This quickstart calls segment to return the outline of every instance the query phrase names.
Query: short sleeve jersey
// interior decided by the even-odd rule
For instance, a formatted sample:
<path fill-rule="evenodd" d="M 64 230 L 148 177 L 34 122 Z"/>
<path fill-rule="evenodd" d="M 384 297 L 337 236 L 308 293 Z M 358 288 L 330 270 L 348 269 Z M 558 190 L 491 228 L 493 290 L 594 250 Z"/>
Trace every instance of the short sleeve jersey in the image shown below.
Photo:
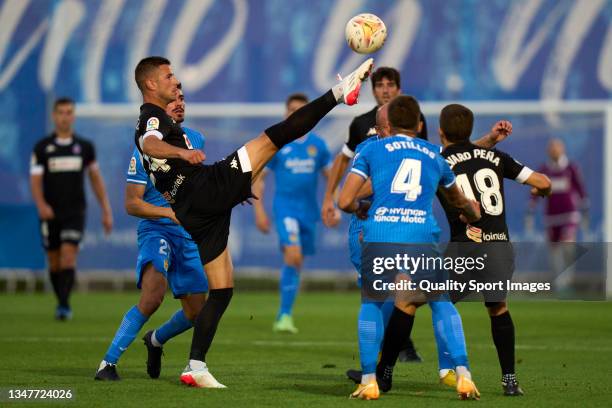
<path fill-rule="evenodd" d="M 96 161 L 95 149 L 92 143 L 76 135 L 66 143 L 62 143 L 62 139 L 57 139 L 54 133 L 36 143 L 31 158 L 30 172 L 34 175 L 43 175 L 43 191 L 45 199 L 53 209 L 57 216 L 69 215 L 81 213 L 86 209 L 86 203 L 84 181 L 85 170 Z"/>
<path fill-rule="evenodd" d="M 276 153 L 266 167 L 275 173 L 275 182 L 274 211 L 278 214 L 290 214 L 304 221 L 313 222 L 319 219 L 319 207 L 316 197 L 320 172 L 329 165 L 330 153 L 324 140 L 314 133 L 309 133 L 303 139 L 299 139 L 283 147 Z"/>
<path fill-rule="evenodd" d="M 449 187 L 455 183 L 455 177 L 447 163 L 439 153 L 439 148 L 421 139 L 400 135 L 396 135 L 373 142 L 365 146 L 355 158 L 351 172 L 372 181 L 373 194 L 372 203 L 363 227 L 364 242 L 421 243 L 438 242 L 440 230 L 433 214 L 433 200 L 439 186 Z"/>
<path fill-rule="evenodd" d="M 482 229 L 482 241 L 509 241 L 508 227 L 506 223 L 505 214 L 504 179 L 511 179 L 523 184 L 534 171 L 518 162 L 509 155 L 496 149 L 487 149 L 479 147 L 471 143 L 464 143 L 451 145 L 443 150 L 442 155 L 455 174 L 457 180 L 457 184 L 468 198 L 477 200 L 481 205 L 481 219 L 472 225 Z M 455 208 L 450 206 L 441 196 L 440 201 L 444 208 L 451 230 L 451 242 L 468 242 L 472 240 L 467 236 L 466 224 L 459 219 L 459 211 Z"/>
<path fill-rule="evenodd" d="M 150 204 L 161 207 L 170 207 L 169 203 L 153 185 L 143 166 L 143 161 L 141 153 L 135 147 L 126 175 L 126 179 L 127 183 L 144 185 L 145 189 L 143 200 Z M 170 229 L 175 235 L 190 237 L 183 227 L 176 224 L 171 220 L 167 218 L 155 219 L 143 219 L 139 222 L 138 229 L 139 233 L 144 231 L 162 228 L 166 230 Z M 205 137 L 198 131 L 185 127 L 182 128 L 194 149 L 204 149 Z"/>
<path fill-rule="evenodd" d="M 142 148 L 144 140 L 148 137 L 156 137 L 171 145 L 185 149 L 193 149 L 193 146 L 181 127 L 171 118 L 167 115 L 163 109 L 154 104 L 146 103 L 141 106 L 139 121 L 135 133 L 135 143 L 143 159 L 142 163 L 145 171 L 149 176 L 154 186 L 171 205 L 183 198 L 184 185 L 190 182 L 194 175 L 203 166 L 200 164 L 192 164 L 180 159 L 157 159 L 144 154 Z"/>

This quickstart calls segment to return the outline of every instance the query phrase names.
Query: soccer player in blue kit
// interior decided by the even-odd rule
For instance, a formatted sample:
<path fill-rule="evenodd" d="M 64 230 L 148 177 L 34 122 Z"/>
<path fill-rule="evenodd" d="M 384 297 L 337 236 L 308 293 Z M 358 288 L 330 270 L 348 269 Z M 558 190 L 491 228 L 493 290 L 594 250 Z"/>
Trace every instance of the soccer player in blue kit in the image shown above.
<path fill-rule="evenodd" d="M 360 150 L 340 194 L 339 208 L 350 213 L 367 211 L 368 216 L 364 223 L 363 236 L 364 245 L 371 243 L 410 243 L 419 244 L 418 253 L 410 254 L 416 257 L 425 251 L 431 256 L 438 256 L 436 246 L 440 231 L 432 212 L 433 200 L 438 189 L 451 205 L 459 209 L 465 222 L 474 222 L 480 218 L 479 205 L 475 202 L 467 199 L 455 183 L 455 177 L 449 166 L 438 152 L 440 148 L 414 137 L 420 128 L 420 110 L 417 100 L 408 96 L 398 96 L 389 103 L 388 110 L 389 122 L 393 136 L 370 143 Z M 381 307 L 384 302 L 363 298 L 359 316 L 360 352 L 362 371 L 362 381 L 350 397 L 364 399 L 376 399 L 380 396 L 376 376 L 376 364 L 384 329 Z M 442 295 L 429 303 L 434 324 L 444 328 L 445 335 L 444 340 L 454 362 L 458 376 L 457 391 L 462 399 L 479 398 L 479 393 L 471 379 L 461 319 L 455 307 L 446 296 Z M 358 200 L 369 177 L 373 194 L 371 207 Z M 396 223 L 394 217 L 384 217 L 389 208 L 400 209 L 414 215 Z M 427 271 L 419 270 L 412 277 L 413 281 L 426 277 Z M 362 272 L 368 272 L 368 265 L 362 265 Z M 361 336 L 361 332 L 367 332 L 367 336 Z"/>
<path fill-rule="evenodd" d="M 316 198 L 319 175 L 323 174 L 327 179 L 330 154 L 325 141 L 312 131 L 301 138 L 286 145 L 271 159 L 265 168 L 275 173 L 275 191 L 273 207 L 274 221 L 280 242 L 280 246 L 283 253 L 283 264 L 280 275 L 280 305 L 273 327 L 274 332 L 298 333 L 292 318 L 292 310 L 299 289 L 300 273 L 304 256 L 315 254 L 316 225 L 320 217 L 320 209 Z M 258 199 L 253 204 L 256 224 L 259 230 L 267 234 L 270 230 L 270 223 L 263 204 L 264 178 L 268 172 L 264 171 L 253 185 L 253 193 Z M 294 93 L 287 98 L 285 118 L 309 102 L 307 96 L 300 93 Z"/>
<path fill-rule="evenodd" d="M 147 371 L 151 378 L 158 378 L 161 370 L 162 347 L 165 342 L 191 328 L 193 320 L 204 304 L 208 283 L 200 259 L 197 246 L 186 231 L 180 226 L 169 204 L 153 186 L 142 165 L 142 156 L 135 148 L 127 172 L 126 209 L 129 214 L 143 219 L 138 224 L 138 241 L 139 253 L 136 270 L 137 287 L 142 290 L 139 303 L 131 308 L 125 315 L 96 373 L 95 380 L 120 380 L 116 368 L 119 358 L 133 341 L 142 327 L 161 304 L 168 285 L 169 285 L 175 298 L 179 298 L 183 306 L 170 319 L 156 330 L 147 332 L 143 339 L 148 350 Z M 177 98 L 167 106 L 166 112 L 176 123 L 183 123 L 185 114 L 185 105 L 183 93 L 179 83 Z M 197 131 L 182 126 L 186 138 L 195 149 L 204 149 L 204 136 Z"/>

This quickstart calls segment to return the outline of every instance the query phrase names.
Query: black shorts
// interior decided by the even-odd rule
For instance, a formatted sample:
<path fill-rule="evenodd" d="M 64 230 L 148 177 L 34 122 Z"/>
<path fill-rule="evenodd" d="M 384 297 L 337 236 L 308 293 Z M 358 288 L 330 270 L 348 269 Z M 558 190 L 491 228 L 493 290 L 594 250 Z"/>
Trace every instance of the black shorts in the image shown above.
<path fill-rule="evenodd" d="M 227 246 L 232 208 L 251 197 L 251 164 L 244 146 L 224 159 L 211 165 L 205 166 L 197 173 L 193 175 L 190 183 L 186 185 L 183 194 L 184 199 L 174 205 L 174 210 L 178 219 L 197 244 L 201 261 L 205 264 L 217 258 Z"/>
<path fill-rule="evenodd" d="M 469 288 L 470 281 L 487 285 L 493 289 L 481 291 L 475 295 L 475 299 L 483 299 L 488 303 L 504 302 L 507 297 L 507 281 L 512 279 L 515 267 L 513 245 L 509 242 L 458 243 L 453 241 L 447 246 L 446 257 L 456 257 L 476 259 L 475 266 L 482 265 L 483 267 L 475 267 L 460 273 L 451 273 L 449 278 L 468 285 L 464 291 L 451 291 L 450 295 L 453 302 L 461 301 L 473 293 Z"/>
<path fill-rule="evenodd" d="M 41 220 L 40 223 L 43 247 L 47 250 L 54 250 L 59 249 L 62 243 L 70 243 L 78 245 L 82 239 L 85 223 L 85 212 L 78 212 L 78 213 L 63 215 L 57 215 L 54 219 L 45 221 Z"/>

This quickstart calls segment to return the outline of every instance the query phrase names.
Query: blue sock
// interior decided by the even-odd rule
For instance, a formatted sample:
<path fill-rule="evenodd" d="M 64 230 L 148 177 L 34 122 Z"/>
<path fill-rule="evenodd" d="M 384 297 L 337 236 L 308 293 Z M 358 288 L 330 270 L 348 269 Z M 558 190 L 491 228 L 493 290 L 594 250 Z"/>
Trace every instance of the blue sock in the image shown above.
<path fill-rule="evenodd" d="M 105 361 L 112 364 L 117 364 L 117 362 L 120 357 L 133 341 L 149 317 L 144 315 L 138 310 L 137 306 L 133 306 L 125 315 L 110 345 L 104 358 Z"/>
<path fill-rule="evenodd" d="M 159 343 L 164 344 L 170 339 L 184 332 L 193 327 L 192 321 L 188 320 L 184 313 L 182 309 L 179 309 L 171 318 L 158 328 L 154 331 L 155 338 Z"/>
<path fill-rule="evenodd" d="M 384 333 L 383 315 L 381 310 L 383 305 L 381 302 L 373 303 L 362 303 L 359 314 L 358 323 L 358 333 L 360 357 L 362 372 L 364 374 L 370 374 L 375 373 L 379 353 Z"/>
<path fill-rule="evenodd" d="M 381 309 L 383 320 L 385 330 L 387 326 L 394 308 L 394 301 L 395 300 L 392 299 L 385 301 Z"/>
<path fill-rule="evenodd" d="M 280 281 L 280 306 L 277 319 L 282 315 L 285 314 L 291 315 L 293 306 L 298 292 L 300 280 L 299 273 L 297 268 L 284 264 L 281 270 Z"/>
<path fill-rule="evenodd" d="M 450 354 L 453 366 L 464 366 L 469 368 L 464 334 L 460 315 L 454 305 L 449 301 L 435 301 L 429 303 L 432 311 L 432 319 L 433 323 L 438 329 L 441 338 L 446 345 L 446 349 Z"/>
<path fill-rule="evenodd" d="M 447 347 L 445 338 L 441 325 L 436 324 L 436 322 L 433 318 L 433 312 L 432 315 L 432 319 L 433 327 L 438 354 L 439 370 L 446 369 L 454 369 L 454 365 Z"/>

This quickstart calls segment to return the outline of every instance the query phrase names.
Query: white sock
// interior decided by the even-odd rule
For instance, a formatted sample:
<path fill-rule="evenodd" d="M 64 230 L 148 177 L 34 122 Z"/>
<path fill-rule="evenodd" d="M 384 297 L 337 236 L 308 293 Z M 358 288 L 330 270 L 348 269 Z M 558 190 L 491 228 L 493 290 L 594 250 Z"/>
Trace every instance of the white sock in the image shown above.
<path fill-rule="evenodd" d="M 156 347 L 160 347 L 164 346 L 156 339 L 156 331 L 154 331 L 151 337 L 151 343 Z"/>
<path fill-rule="evenodd" d="M 463 366 L 457 366 L 456 368 L 456 372 L 458 376 L 463 376 L 470 380 L 472 379 L 471 374 L 467 367 Z"/>
<path fill-rule="evenodd" d="M 440 369 L 439 372 L 439 378 L 441 379 L 445 377 L 450 371 L 450 369 Z"/>
<path fill-rule="evenodd" d="M 372 374 L 362 374 L 361 383 L 361 384 L 366 385 L 371 383 L 375 381 L 376 379 L 376 374 L 374 373 L 370 373 Z"/>
<path fill-rule="evenodd" d="M 193 370 L 205 370 L 207 367 L 205 363 L 205 362 L 197 360 L 190 359 L 189 362 L 189 367 Z"/>
<path fill-rule="evenodd" d="M 341 83 L 338 84 L 332 87 L 332 89 L 331 89 L 335 99 L 339 102 L 343 100 L 343 92 L 342 88 Z"/>

